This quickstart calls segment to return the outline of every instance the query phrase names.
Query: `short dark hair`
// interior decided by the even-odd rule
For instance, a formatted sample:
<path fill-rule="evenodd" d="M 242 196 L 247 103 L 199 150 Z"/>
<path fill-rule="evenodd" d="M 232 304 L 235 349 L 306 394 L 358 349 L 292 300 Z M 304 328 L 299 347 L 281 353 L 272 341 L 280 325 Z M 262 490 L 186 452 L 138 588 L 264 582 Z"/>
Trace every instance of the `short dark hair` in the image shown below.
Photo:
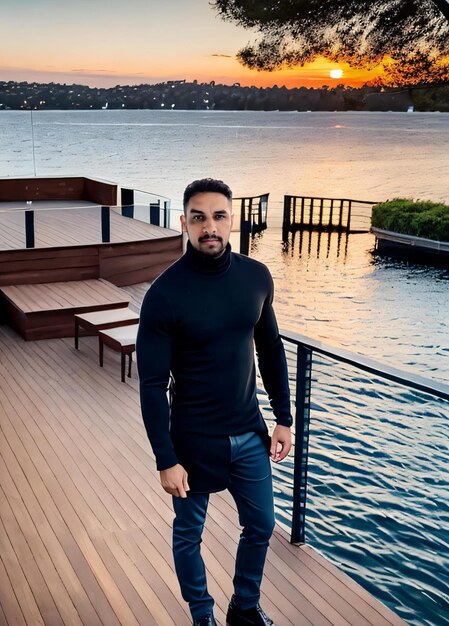
<path fill-rule="evenodd" d="M 232 201 L 232 192 L 229 186 L 221 180 L 210 178 L 202 178 L 194 181 L 187 186 L 184 192 L 183 201 L 184 213 L 190 199 L 196 194 L 204 192 L 214 192 L 222 194 L 230 201 Z"/>

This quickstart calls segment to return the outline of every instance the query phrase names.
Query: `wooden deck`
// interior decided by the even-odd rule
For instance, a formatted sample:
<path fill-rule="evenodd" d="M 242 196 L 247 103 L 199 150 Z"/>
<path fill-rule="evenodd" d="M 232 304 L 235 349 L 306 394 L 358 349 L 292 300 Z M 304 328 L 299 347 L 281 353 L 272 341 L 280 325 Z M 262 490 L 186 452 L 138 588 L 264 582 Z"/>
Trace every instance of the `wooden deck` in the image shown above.
<path fill-rule="evenodd" d="M 35 232 L 35 248 L 43 248 L 100 244 L 102 240 L 101 221 L 101 206 L 91 205 L 79 208 L 49 209 L 47 203 L 44 208 L 32 205 L 34 210 Z M 121 243 L 153 239 L 178 235 L 177 231 L 166 229 L 122 216 L 118 210 L 111 208 L 110 215 L 110 243 Z M 25 219 L 23 210 L 0 210 L 0 250 L 13 250 L 25 248 Z"/>
<path fill-rule="evenodd" d="M 25 214 L 23 208 L 27 206 L 22 202 L 0 202 L 0 285 L 12 285 L 69 281 L 103 278 L 118 286 L 128 285 L 153 280 L 182 254 L 182 235 L 177 231 L 152 225 L 142 221 L 121 216 L 119 208 L 110 207 L 110 241 L 102 243 L 101 218 L 101 207 L 88 202 L 77 208 L 73 208 L 73 201 L 33 202 L 35 241 L 35 248 L 25 248 Z M 62 203 L 65 207 L 56 210 Z"/>
<path fill-rule="evenodd" d="M 115 626 L 187 626 L 191 621 L 179 592 L 171 555 L 171 499 L 161 488 L 140 415 L 136 371 L 126 384 L 117 383 L 118 353 L 106 353 L 104 370 L 97 366 L 97 340 L 92 337 L 84 338 L 79 353 L 74 350 L 72 339 L 56 339 L 27 343 L 6 326 L 0 326 L 0 624 Z M 283 530 L 277 527 L 271 543 L 263 587 L 263 606 L 279 626 L 370 626 L 398 626 L 405 623 L 310 547 L 291 547 Z M 224 625 L 227 604 L 232 591 L 233 562 L 240 529 L 232 500 L 226 493 L 212 495 L 202 549 L 208 570 L 210 591 L 216 599 L 218 624 Z"/>

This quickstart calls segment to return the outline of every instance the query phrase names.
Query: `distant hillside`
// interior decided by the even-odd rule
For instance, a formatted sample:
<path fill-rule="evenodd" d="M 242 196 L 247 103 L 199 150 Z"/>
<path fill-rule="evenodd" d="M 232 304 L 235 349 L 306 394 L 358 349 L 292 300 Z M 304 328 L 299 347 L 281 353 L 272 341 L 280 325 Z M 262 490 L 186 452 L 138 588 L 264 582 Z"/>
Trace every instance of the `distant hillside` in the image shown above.
<path fill-rule="evenodd" d="M 292 89 L 274 86 L 269 88 L 243 87 L 237 83 L 231 86 L 209 83 L 178 81 L 130 86 L 117 86 L 110 88 L 91 88 L 83 85 L 48 83 L 0 82 L 0 110 L 26 110 L 33 109 L 54 110 L 75 109 L 79 110 L 94 109 L 157 109 L 200 110 L 269 110 L 292 111 L 345 111 L 349 110 L 382 111 L 405 111 L 412 106 L 419 111 L 449 111 L 449 86 L 430 88 L 385 90 L 380 87 L 365 86 L 358 88 L 347 87 L 340 85 L 331 88 L 326 86 L 318 89 L 301 87 Z"/>

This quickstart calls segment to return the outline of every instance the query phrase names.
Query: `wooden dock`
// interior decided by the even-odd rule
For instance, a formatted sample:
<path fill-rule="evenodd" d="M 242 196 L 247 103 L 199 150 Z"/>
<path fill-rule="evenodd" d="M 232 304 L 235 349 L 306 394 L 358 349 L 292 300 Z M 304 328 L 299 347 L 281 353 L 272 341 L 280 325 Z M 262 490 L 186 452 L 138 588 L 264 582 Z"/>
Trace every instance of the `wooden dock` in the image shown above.
<path fill-rule="evenodd" d="M 171 499 L 160 487 L 154 461 L 140 415 L 137 373 L 125 384 L 118 383 L 119 355 L 108 351 L 103 370 L 97 366 L 97 340 L 93 337 L 84 338 L 79 352 L 74 350 L 72 339 L 54 339 L 26 343 L 8 327 L 0 325 L 0 624 L 16 625 L 155 626 L 186 626 L 191 623 L 186 605 L 181 599 L 171 556 Z M 290 546 L 285 532 L 278 527 L 271 542 L 263 587 L 262 605 L 278 626 L 404 626 L 404 622 L 309 546 Z M 233 562 L 240 530 L 233 502 L 227 492 L 212 495 L 204 537 L 203 552 L 209 574 L 209 587 L 217 602 L 216 615 L 219 625 L 224 626 L 226 609 L 232 590 Z"/>

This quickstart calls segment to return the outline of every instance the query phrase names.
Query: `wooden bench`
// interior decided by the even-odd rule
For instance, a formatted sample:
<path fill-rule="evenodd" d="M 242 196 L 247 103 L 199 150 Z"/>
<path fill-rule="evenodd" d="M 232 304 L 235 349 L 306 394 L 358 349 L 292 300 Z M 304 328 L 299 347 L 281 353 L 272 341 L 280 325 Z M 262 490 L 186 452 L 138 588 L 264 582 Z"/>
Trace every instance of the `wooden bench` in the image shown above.
<path fill-rule="evenodd" d="M 98 331 L 99 341 L 99 362 L 101 367 L 103 367 L 103 362 L 104 344 L 116 351 L 121 353 L 121 380 L 125 383 L 126 354 L 129 360 L 128 369 L 128 377 L 131 377 L 132 355 L 135 349 L 138 327 L 137 323 L 132 325 L 124 326 L 117 328 L 112 328 Z"/>
<path fill-rule="evenodd" d="M 86 334 L 98 334 L 98 331 L 106 329 L 120 327 L 130 325 L 137 324 L 139 320 L 139 315 L 131 310 L 127 307 L 124 308 L 75 314 L 75 333 L 74 335 L 75 349 L 79 349 L 79 338 L 81 328 L 85 328 Z"/>

